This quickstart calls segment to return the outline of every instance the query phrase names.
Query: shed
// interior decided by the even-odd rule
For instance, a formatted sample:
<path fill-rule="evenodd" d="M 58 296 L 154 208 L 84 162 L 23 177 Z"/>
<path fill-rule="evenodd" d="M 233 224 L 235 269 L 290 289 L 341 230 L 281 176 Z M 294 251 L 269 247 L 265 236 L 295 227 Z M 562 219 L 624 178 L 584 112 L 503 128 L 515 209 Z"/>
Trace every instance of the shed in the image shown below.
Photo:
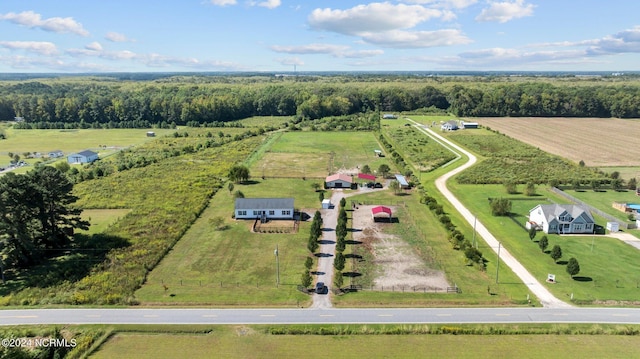
<path fill-rule="evenodd" d="M 332 205 L 330 199 L 326 199 L 322 200 L 322 209 L 331 209 Z"/>
<path fill-rule="evenodd" d="M 71 154 L 67 157 L 67 160 L 69 164 L 87 163 L 91 163 L 99 159 L 98 154 L 92 151 L 88 150 L 85 150 L 80 152 Z"/>
<path fill-rule="evenodd" d="M 618 232 L 619 230 L 619 223 L 617 222 L 607 222 L 606 227 L 606 229 L 610 231 L 611 232 Z"/>
<path fill-rule="evenodd" d="M 462 128 L 465 129 L 475 129 L 479 128 L 479 124 L 476 122 L 462 122 Z"/>
<path fill-rule="evenodd" d="M 344 174 L 336 174 L 326 177 L 325 182 L 325 188 L 351 188 L 353 181 L 352 177 L 348 175 Z"/>
<path fill-rule="evenodd" d="M 155 135 L 155 132 L 151 131 L 147 131 L 149 132 L 146 132 L 146 136 L 149 137 L 155 137 L 156 133 Z"/>
<path fill-rule="evenodd" d="M 404 189 L 409 188 L 409 184 L 404 176 L 400 174 L 396 174 L 395 177 L 396 179 L 399 183 L 401 188 Z"/>
<path fill-rule="evenodd" d="M 382 157 L 382 151 L 378 149 L 375 149 L 374 152 L 377 157 Z"/>
<path fill-rule="evenodd" d="M 376 206 L 371 209 L 372 213 L 372 217 L 375 222 L 376 218 L 380 218 L 391 219 L 392 216 L 392 212 L 390 208 L 383 206 Z"/>
<path fill-rule="evenodd" d="M 51 158 L 57 158 L 65 156 L 62 150 L 54 150 L 49 152 L 48 153 L 48 157 Z"/>

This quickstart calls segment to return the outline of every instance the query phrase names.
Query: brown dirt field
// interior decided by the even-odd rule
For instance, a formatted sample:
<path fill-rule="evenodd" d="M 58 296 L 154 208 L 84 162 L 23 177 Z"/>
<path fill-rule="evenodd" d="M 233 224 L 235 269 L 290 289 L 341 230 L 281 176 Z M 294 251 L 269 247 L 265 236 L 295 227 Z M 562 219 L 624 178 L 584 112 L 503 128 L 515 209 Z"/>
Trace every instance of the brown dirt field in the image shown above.
<path fill-rule="evenodd" d="M 477 118 L 471 119 L 482 125 L 539 148 L 547 152 L 555 154 L 576 162 L 583 160 L 587 166 L 594 167 L 619 166 L 640 166 L 640 146 L 637 146 L 637 141 L 640 136 L 640 119 L 564 118 L 540 118 L 524 117 L 522 118 Z"/>
<path fill-rule="evenodd" d="M 449 285 L 443 272 L 428 268 L 422 260 L 415 254 L 410 246 L 402 239 L 385 232 L 385 226 L 399 225 L 392 223 L 374 222 L 371 216 L 371 208 L 375 206 L 361 205 L 352 214 L 354 228 L 363 228 L 362 232 L 354 232 L 353 239 L 362 242 L 373 254 L 376 267 L 378 268 L 374 282 L 374 286 L 379 290 L 383 287 L 389 290 L 393 287 L 397 288 L 401 287 L 431 290 L 445 290 Z M 396 208 L 390 207 L 394 213 Z"/>

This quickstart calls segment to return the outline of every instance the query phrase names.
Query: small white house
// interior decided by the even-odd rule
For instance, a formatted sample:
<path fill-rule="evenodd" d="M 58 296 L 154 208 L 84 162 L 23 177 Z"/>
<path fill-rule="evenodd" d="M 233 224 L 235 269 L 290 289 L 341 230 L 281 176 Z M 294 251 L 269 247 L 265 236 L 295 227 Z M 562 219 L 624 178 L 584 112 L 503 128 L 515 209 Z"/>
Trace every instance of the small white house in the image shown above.
<path fill-rule="evenodd" d="M 450 120 L 441 125 L 441 130 L 446 131 L 453 131 L 458 129 L 458 122 L 454 120 Z"/>
<path fill-rule="evenodd" d="M 294 209 L 294 198 L 238 198 L 235 202 L 235 219 L 259 219 L 263 220 L 274 219 L 293 219 Z"/>
<path fill-rule="evenodd" d="M 548 204 L 544 205 L 540 204 L 529 211 L 529 219 L 526 225 L 526 229 L 535 228 L 549 234 L 566 234 L 593 233 L 595 229 L 595 221 L 589 212 L 582 207 L 577 205 L 559 204 Z"/>
<path fill-rule="evenodd" d="M 64 156 L 64 154 L 62 150 L 55 150 L 48 152 L 48 157 L 51 158 L 59 158 Z"/>
<path fill-rule="evenodd" d="M 89 150 L 85 150 L 77 153 L 70 154 L 67 158 L 69 164 L 74 164 L 91 163 L 99 159 L 99 158 L 98 154 L 94 152 Z"/>
<path fill-rule="evenodd" d="M 325 188 L 345 188 L 350 189 L 352 185 L 353 181 L 352 177 L 348 175 L 344 174 L 335 174 L 330 176 L 326 177 L 325 182 Z"/>

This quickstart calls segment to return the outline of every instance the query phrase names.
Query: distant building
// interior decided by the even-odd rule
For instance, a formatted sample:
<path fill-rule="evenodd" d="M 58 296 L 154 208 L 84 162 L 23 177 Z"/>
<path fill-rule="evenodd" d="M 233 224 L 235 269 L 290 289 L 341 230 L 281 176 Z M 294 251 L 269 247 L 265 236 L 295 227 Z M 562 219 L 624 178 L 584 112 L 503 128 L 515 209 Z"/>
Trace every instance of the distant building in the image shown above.
<path fill-rule="evenodd" d="M 259 219 L 263 220 L 276 219 L 293 219 L 294 211 L 294 198 L 237 198 L 235 202 L 235 208 L 234 210 L 236 219 Z"/>
<path fill-rule="evenodd" d="M 146 136 L 149 137 L 154 137 L 156 136 L 155 132 L 151 131 L 147 131 L 149 132 L 146 132 Z"/>
<path fill-rule="evenodd" d="M 383 119 L 397 119 L 397 116 L 393 114 L 384 114 L 383 117 Z"/>
<path fill-rule="evenodd" d="M 458 129 L 458 122 L 454 120 L 450 120 L 441 125 L 441 130 L 446 131 L 453 131 Z"/>
<path fill-rule="evenodd" d="M 404 175 L 398 174 L 396 174 L 395 177 L 399 184 L 400 184 L 400 188 L 405 189 L 409 188 L 410 186 Z"/>
<path fill-rule="evenodd" d="M 62 150 L 55 150 L 48 152 L 48 157 L 51 158 L 59 158 L 64 156 L 64 154 Z"/>
<path fill-rule="evenodd" d="M 87 150 L 77 153 L 70 154 L 67 158 L 69 164 L 76 164 L 91 163 L 99 159 L 99 158 L 98 154 L 94 152 L 89 150 Z"/>
<path fill-rule="evenodd" d="M 462 129 L 475 129 L 479 128 L 479 124 L 476 122 L 462 122 Z"/>

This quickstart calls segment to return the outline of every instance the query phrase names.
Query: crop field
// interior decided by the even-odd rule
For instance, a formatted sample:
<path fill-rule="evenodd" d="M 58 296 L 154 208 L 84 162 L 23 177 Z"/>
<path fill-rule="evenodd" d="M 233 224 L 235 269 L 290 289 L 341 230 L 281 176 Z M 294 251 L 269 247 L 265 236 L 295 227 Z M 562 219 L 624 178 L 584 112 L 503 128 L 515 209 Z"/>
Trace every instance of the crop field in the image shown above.
<path fill-rule="evenodd" d="M 640 120 L 620 119 L 612 118 L 608 119 L 594 118 L 528 118 L 487 118 L 477 119 L 480 124 L 553 154 L 566 158 L 576 163 L 583 160 L 587 166 L 595 167 L 616 166 L 640 166 L 640 147 L 635 145 L 640 137 Z"/>
<path fill-rule="evenodd" d="M 373 133 L 341 132 L 308 132 L 292 132 L 284 133 L 270 148 L 266 149 L 264 156 L 252 166 L 252 176 L 279 177 L 326 177 L 329 173 L 342 172 L 357 173 L 359 167 L 367 163 L 373 171 L 383 163 L 389 163 L 386 159 L 375 156 L 374 149 L 381 149 Z"/>
<path fill-rule="evenodd" d="M 428 172 L 446 163 L 455 158 L 454 154 L 431 138 L 417 131 L 412 127 L 401 127 L 389 128 L 386 132 L 396 147 L 401 148 L 405 159 L 413 164 L 416 169 L 421 172 Z"/>

